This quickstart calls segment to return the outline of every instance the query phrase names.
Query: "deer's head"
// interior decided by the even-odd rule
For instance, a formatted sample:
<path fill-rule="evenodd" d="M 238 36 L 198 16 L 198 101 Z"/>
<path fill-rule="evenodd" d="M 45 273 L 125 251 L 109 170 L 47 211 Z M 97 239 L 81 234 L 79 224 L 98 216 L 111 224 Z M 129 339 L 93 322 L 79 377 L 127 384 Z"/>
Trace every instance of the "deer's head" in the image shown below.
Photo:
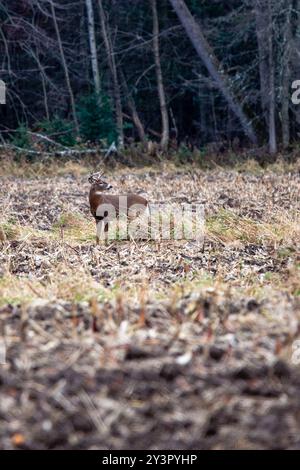
<path fill-rule="evenodd" d="M 99 172 L 98 172 L 90 175 L 89 180 L 88 178 L 89 183 L 93 185 L 95 189 L 99 190 L 100 191 L 104 191 L 112 189 L 112 186 L 103 179 L 103 173 Z"/>

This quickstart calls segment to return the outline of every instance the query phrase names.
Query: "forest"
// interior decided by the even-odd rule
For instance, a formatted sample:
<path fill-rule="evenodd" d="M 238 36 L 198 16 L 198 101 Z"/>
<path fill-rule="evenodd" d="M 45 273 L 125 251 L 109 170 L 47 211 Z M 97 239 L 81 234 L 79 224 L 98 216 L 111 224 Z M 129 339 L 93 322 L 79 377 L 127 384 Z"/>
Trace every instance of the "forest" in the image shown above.
<path fill-rule="evenodd" d="M 133 459 L 139 451 L 194 452 L 205 450 L 300 450 L 300 167 L 300 0 L 0 0 L 0 450 L 95 450 L 108 461 L 127 450 Z"/>
<path fill-rule="evenodd" d="M 112 0 L 70 0 L 53 2 L 46 0 L 2 0 L 0 7 L 1 29 L 0 46 L 2 60 L 1 77 L 7 87 L 7 106 L 0 108 L 2 142 L 24 148 L 46 143 L 39 135 L 47 136 L 56 143 L 69 147 L 87 143 L 118 142 L 121 146 L 152 141 L 159 144 L 161 149 L 178 148 L 226 151 L 236 151 L 250 145 L 265 146 L 272 155 L 279 150 L 288 149 L 297 142 L 299 127 L 299 107 L 292 102 L 292 84 L 300 80 L 299 59 L 299 2 L 295 0 L 231 0 L 224 2 L 217 0 L 174 1 Z"/>

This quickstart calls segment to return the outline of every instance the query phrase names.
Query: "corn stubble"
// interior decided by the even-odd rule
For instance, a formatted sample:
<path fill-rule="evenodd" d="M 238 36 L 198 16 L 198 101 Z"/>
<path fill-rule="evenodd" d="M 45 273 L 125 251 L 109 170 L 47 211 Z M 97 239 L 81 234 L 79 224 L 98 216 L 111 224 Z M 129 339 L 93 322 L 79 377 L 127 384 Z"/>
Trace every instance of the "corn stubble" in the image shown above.
<path fill-rule="evenodd" d="M 0 226 L 0 326 L 6 349 L 6 363 L 0 366 L 0 413 L 5 419 L 5 429 L 0 427 L 1 448 L 170 448 L 272 448 L 276 428 L 276 445 L 282 448 L 295 448 L 299 446 L 299 374 L 293 358 L 299 335 L 300 308 L 299 241 L 299 178 L 296 171 L 282 172 L 265 171 L 259 173 L 216 170 L 210 172 L 164 169 L 120 170 L 109 175 L 114 185 L 124 191 L 143 190 L 149 202 L 205 200 L 206 222 L 204 247 L 193 241 L 112 240 L 106 245 L 95 246 L 95 229 L 89 213 L 87 197 L 89 186 L 84 176 L 52 176 L 46 179 L 2 179 Z"/>

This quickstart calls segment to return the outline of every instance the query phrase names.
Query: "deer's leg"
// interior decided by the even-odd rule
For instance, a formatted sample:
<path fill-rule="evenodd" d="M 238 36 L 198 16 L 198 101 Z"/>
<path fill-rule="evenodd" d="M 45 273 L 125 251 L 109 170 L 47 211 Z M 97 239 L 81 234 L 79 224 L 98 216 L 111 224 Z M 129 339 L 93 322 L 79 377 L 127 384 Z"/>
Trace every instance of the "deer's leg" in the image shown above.
<path fill-rule="evenodd" d="M 108 242 L 108 234 L 109 224 L 107 223 L 104 224 L 105 241 L 106 245 Z"/>
<path fill-rule="evenodd" d="M 96 220 L 96 244 L 99 244 L 101 239 L 102 239 L 103 228 L 103 224 L 104 225 L 102 220 Z"/>

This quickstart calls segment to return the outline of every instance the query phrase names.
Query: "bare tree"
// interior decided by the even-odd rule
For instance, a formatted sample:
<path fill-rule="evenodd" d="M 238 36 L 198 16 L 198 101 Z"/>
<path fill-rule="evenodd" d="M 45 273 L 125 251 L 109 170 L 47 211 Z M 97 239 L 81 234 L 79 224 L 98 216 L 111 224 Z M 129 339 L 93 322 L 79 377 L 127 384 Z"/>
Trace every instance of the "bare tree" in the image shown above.
<path fill-rule="evenodd" d="M 40 74 L 43 93 L 43 99 L 45 110 L 46 119 L 50 121 L 50 116 L 48 100 L 47 89 L 47 79 L 45 71 L 40 59 L 39 55 L 39 51 L 37 46 L 35 42 L 31 48 L 30 45 L 24 45 L 23 48 L 27 53 L 29 56 L 33 58 L 38 67 L 39 72 Z"/>
<path fill-rule="evenodd" d="M 106 51 L 109 66 L 113 81 L 114 96 L 116 117 L 118 137 L 118 143 L 120 147 L 123 147 L 124 143 L 123 116 L 122 107 L 121 92 L 119 83 L 117 67 L 116 63 L 109 30 L 109 26 L 107 23 L 103 6 L 102 0 L 98 0 L 99 10 L 100 15 L 101 29 Z"/>
<path fill-rule="evenodd" d="M 229 145 L 244 132 L 255 143 L 257 139 L 253 121 L 257 122 L 261 138 L 268 142 L 270 153 L 275 154 L 279 142 L 286 149 L 299 137 L 300 121 L 299 107 L 291 103 L 292 82 L 299 79 L 300 35 L 300 0 L 251 0 L 219 2 L 218 16 L 209 8 L 202 9 L 202 2 L 187 2 L 183 0 L 169 0 L 169 9 L 173 5 L 179 18 L 174 24 L 174 15 L 163 14 L 166 3 L 155 0 L 140 2 L 129 0 L 25 0 L 21 2 L 0 0 L 1 27 L 0 32 L 0 75 L 6 84 L 9 107 L 0 107 L 0 131 L 9 138 L 22 122 L 30 128 L 45 120 L 57 116 L 63 120 L 66 116 L 77 125 L 75 99 L 90 90 L 111 95 L 114 103 L 114 116 L 121 146 L 124 139 L 123 120 L 131 120 L 135 129 L 131 132 L 128 125 L 126 133 L 130 141 L 130 133 L 146 145 L 148 136 L 154 136 L 160 144 L 156 148 L 172 146 L 175 139 L 200 147 L 209 143 L 226 139 Z M 95 125 L 95 135 L 99 125 L 103 132 L 111 133 L 110 110 L 102 109 L 108 116 L 93 122 L 88 102 L 82 102 L 81 124 L 86 124 L 87 132 L 82 138 L 89 140 L 88 131 Z M 219 63 L 211 43 L 212 39 L 222 59 Z M 157 100 L 149 100 L 149 96 L 157 96 Z M 60 125 L 64 134 L 64 121 Z M 193 47 L 187 48 L 189 40 Z M 186 5 L 192 5 L 190 12 Z"/>
<path fill-rule="evenodd" d="M 298 80 L 300 76 L 300 14 L 300 0 L 294 0 L 293 11 L 293 34 L 290 66 L 291 68 L 292 82 Z M 297 136 L 299 139 L 300 120 L 300 106 L 293 105 L 290 109 L 294 119 L 295 127 L 297 132 Z"/>
<path fill-rule="evenodd" d="M 162 128 L 161 147 L 164 151 L 167 150 L 169 143 L 169 119 L 167 106 L 164 86 L 161 65 L 159 46 L 159 25 L 156 0 L 151 0 L 152 13 L 153 21 L 153 49 L 156 72 L 157 84 L 160 105 L 160 109 L 162 122 Z"/>
<path fill-rule="evenodd" d="M 290 102 L 291 70 L 292 41 L 293 40 L 292 27 L 292 22 L 293 0 L 285 0 L 285 19 L 283 27 L 282 59 L 281 68 L 282 71 L 281 76 L 281 110 L 282 132 L 282 138 L 283 146 L 286 150 L 290 143 L 290 118 L 289 114 Z"/>
<path fill-rule="evenodd" d="M 254 0 L 256 23 L 256 28 L 259 56 L 260 85 L 261 87 L 261 102 L 268 128 L 269 140 L 269 150 L 271 154 L 275 154 L 277 151 L 276 132 L 275 113 L 276 109 L 275 98 L 275 73 L 273 51 L 273 36 L 272 13 L 272 9 L 271 0 Z"/>
<path fill-rule="evenodd" d="M 75 101 L 73 92 L 71 84 L 69 72 L 65 56 L 58 24 L 54 5 L 52 1 L 53 0 L 49 0 L 53 22 L 57 38 L 61 59 L 62 64 L 64 71 L 67 88 L 69 93 L 72 112 L 75 125 L 76 131 L 79 135 L 79 125 L 76 113 Z"/>
<path fill-rule="evenodd" d="M 48 121 L 50 120 L 50 116 L 49 109 L 47 91 L 46 82 L 44 69 L 39 58 L 39 55 L 37 50 L 35 54 L 34 53 L 32 54 L 37 63 L 40 73 L 42 85 L 44 102 L 45 110 L 46 117 Z"/>
<path fill-rule="evenodd" d="M 199 56 L 205 65 L 219 90 L 221 91 L 229 106 L 232 111 L 238 118 L 245 133 L 253 144 L 257 144 L 257 137 L 251 122 L 245 114 L 239 101 L 233 93 L 229 77 L 226 76 L 225 72 L 221 67 L 213 51 L 209 45 L 198 22 L 196 22 L 183 0 L 170 0 L 171 3 L 176 13 Z"/>
<path fill-rule="evenodd" d="M 272 10 L 271 1 L 273 0 L 268 0 L 267 4 L 267 8 L 269 23 L 268 47 L 269 57 L 269 75 L 270 73 L 269 85 L 270 89 L 269 90 L 269 150 L 271 154 L 277 154 L 277 143 L 275 114 L 276 112 L 276 106 L 275 83 L 275 68 L 273 52 L 273 35 Z"/>
<path fill-rule="evenodd" d="M 88 28 L 89 40 L 91 55 L 91 61 L 94 83 L 95 90 L 98 96 L 100 94 L 100 78 L 98 62 L 96 42 L 95 31 L 94 14 L 92 0 L 86 0 L 86 5 L 88 20 Z"/>
<path fill-rule="evenodd" d="M 137 111 L 135 103 L 129 90 L 128 87 L 127 81 L 125 75 L 121 69 L 121 75 L 123 88 L 126 96 L 127 105 L 131 114 L 131 118 L 136 128 L 140 141 L 144 144 L 142 145 L 146 145 L 147 141 L 146 135 L 145 132 L 144 127 Z"/>

